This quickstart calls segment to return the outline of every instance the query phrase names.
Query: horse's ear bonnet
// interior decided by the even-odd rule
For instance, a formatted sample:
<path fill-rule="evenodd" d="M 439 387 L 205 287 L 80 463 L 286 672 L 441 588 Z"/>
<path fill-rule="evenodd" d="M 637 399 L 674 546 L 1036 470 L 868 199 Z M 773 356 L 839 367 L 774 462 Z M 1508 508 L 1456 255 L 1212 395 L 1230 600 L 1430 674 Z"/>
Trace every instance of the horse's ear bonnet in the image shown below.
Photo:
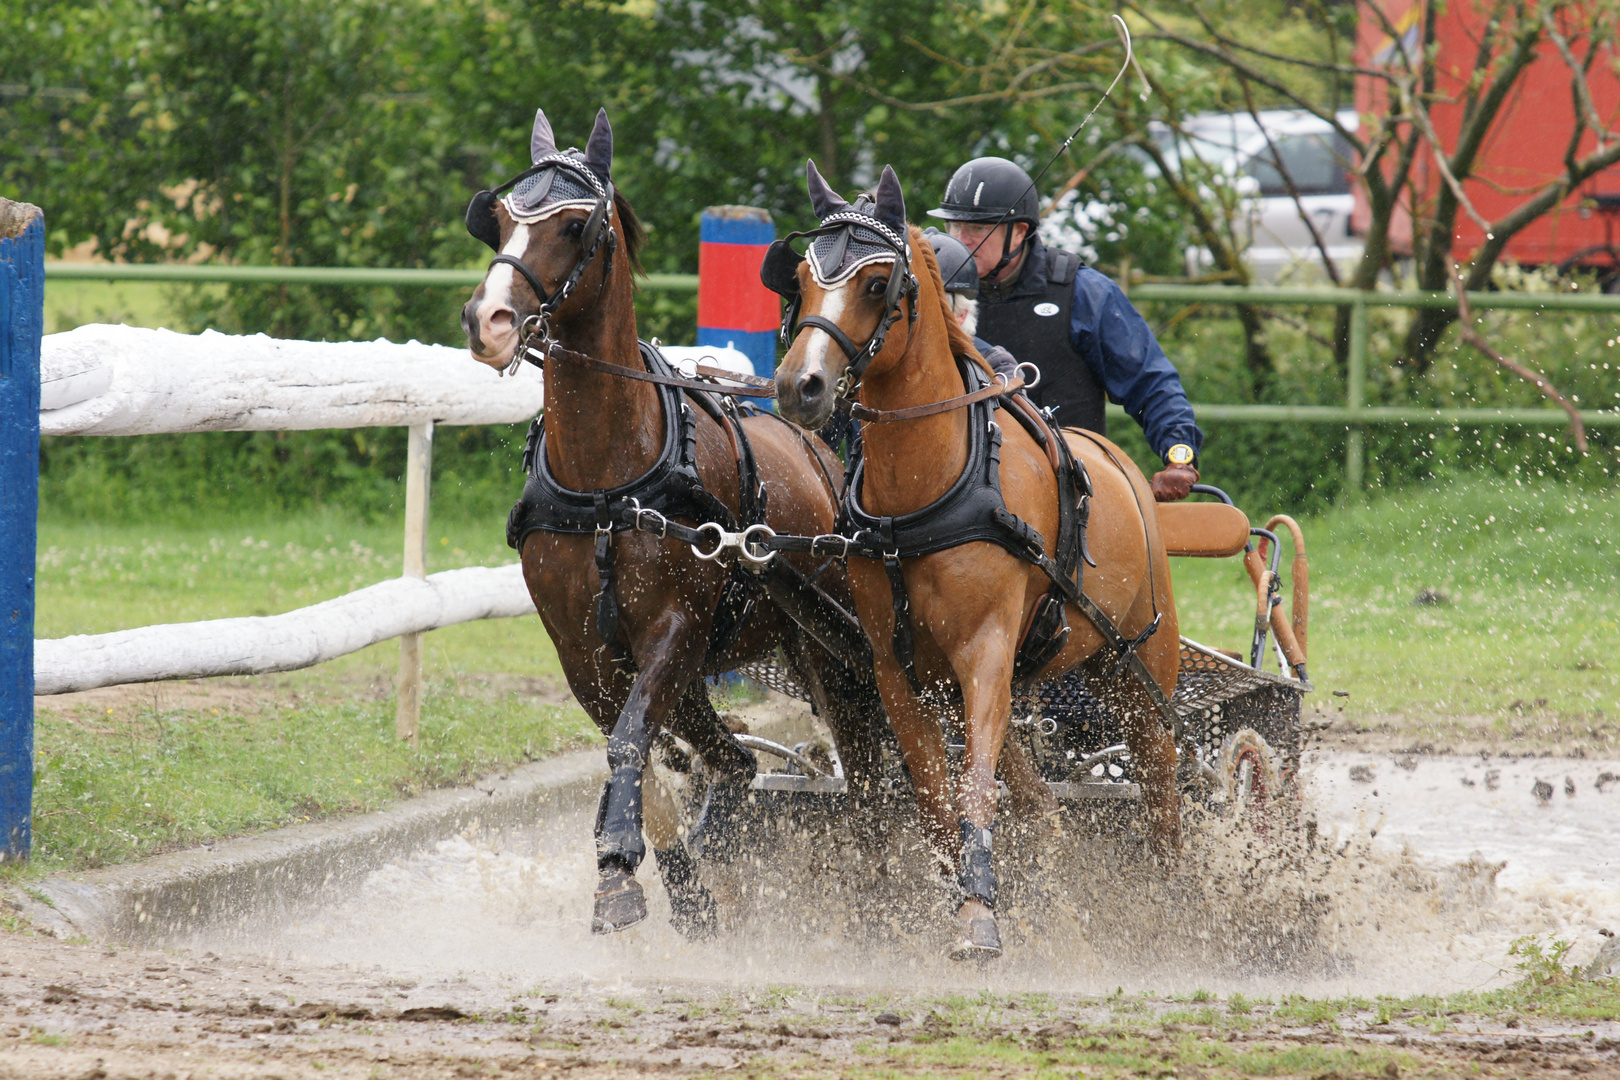
<path fill-rule="evenodd" d="M 613 200 L 611 173 L 613 142 L 611 128 L 605 109 L 600 109 L 585 153 L 572 148 L 562 152 L 557 149 L 552 128 L 543 111 L 538 109 L 531 137 L 531 168 L 497 188 L 476 193 L 468 205 L 466 217 L 467 232 L 490 247 L 499 250 L 499 226 L 494 210 L 498 200 L 514 220 L 522 224 L 533 224 L 566 209 L 583 209 L 591 211 L 581 238 L 586 247 L 592 244 L 611 216 Z"/>
<path fill-rule="evenodd" d="M 812 273 L 822 287 L 832 287 L 850 279 L 859 270 L 869 264 L 909 260 L 908 234 L 903 197 L 898 179 L 891 167 L 885 166 L 874 196 L 863 194 L 852 205 L 833 192 L 812 162 L 807 165 L 807 181 L 813 209 L 824 226 L 844 225 L 849 227 L 828 229 L 814 238 L 808 253 Z"/>
<path fill-rule="evenodd" d="M 910 269 L 909 234 L 901 185 L 892 167 L 885 166 L 874 195 L 863 194 L 851 205 L 833 190 L 810 159 L 805 168 L 812 208 L 820 223 L 818 228 L 790 234 L 770 245 L 760 268 L 761 283 L 789 301 L 782 319 L 781 338 L 786 345 L 797 331 L 801 298 L 797 269 L 807 258 L 815 281 L 824 288 L 840 285 L 865 266 L 886 262 L 892 266 L 886 289 L 884 320 L 858 357 L 845 338 L 842 346 L 853 362 L 849 370 L 857 377 L 880 348 L 904 298 L 911 300 L 907 321 L 916 321 L 917 280 Z M 793 239 L 810 238 L 808 255 L 800 255 L 792 245 Z M 815 323 L 821 316 L 808 316 L 805 325 Z M 823 318 L 818 325 L 830 326 Z"/>

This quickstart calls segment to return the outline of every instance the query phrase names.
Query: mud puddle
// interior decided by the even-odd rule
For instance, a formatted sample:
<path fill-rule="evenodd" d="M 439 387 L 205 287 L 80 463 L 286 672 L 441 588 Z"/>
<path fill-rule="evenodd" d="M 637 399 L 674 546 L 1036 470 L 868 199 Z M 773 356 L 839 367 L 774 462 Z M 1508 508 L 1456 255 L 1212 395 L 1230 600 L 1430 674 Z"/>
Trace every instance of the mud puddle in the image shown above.
<path fill-rule="evenodd" d="M 1099 994 L 1115 991 L 1404 995 L 1501 986 L 1519 977 L 1507 948 L 1525 934 L 1560 936 L 1577 943 L 1571 961 L 1596 953 L 1599 928 L 1620 929 L 1620 783 L 1597 780 L 1620 771 L 1620 762 L 1315 752 L 1307 757 L 1305 806 L 1300 827 L 1261 835 L 1219 819 L 1192 826 L 1184 866 L 1166 877 L 1132 858 L 1128 833 L 1098 842 L 1072 823 L 1066 835 L 1016 828 L 998 839 L 1007 956 L 991 968 L 964 967 L 941 958 L 952 896 L 903 829 L 879 855 L 864 854 L 840 826 L 762 837 L 758 857 L 705 872 L 724 914 L 720 938 L 693 945 L 672 931 L 650 856 L 640 874 L 652 904 L 648 922 L 610 938 L 587 932 L 595 867 L 587 814 L 573 814 L 529 831 L 458 838 L 376 872 L 347 900 L 269 927 L 197 937 L 190 946 L 292 964 L 335 964 L 431 980 L 470 973 L 508 985 L 614 986 L 631 979 L 691 985 L 807 984 L 854 992 L 938 990 Z M 1552 785 L 1550 798 L 1538 797 L 1537 781 Z"/>

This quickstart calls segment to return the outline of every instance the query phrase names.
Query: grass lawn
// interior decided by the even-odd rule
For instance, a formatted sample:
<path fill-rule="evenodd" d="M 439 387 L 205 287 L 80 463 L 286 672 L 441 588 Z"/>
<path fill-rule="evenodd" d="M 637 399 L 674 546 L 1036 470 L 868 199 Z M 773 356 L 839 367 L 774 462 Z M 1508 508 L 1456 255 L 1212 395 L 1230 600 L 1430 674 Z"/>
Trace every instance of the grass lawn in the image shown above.
<path fill-rule="evenodd" d="M 164 282 L 72 280 L 53 279 L 47 283 L 45 298 L 45 333 L 64 332 L 88 323 L 121 323 L 132 326 L 177 328 L 178 317 L 171 299 L 176 289 L 189 287 Z M 208 284 L 207 289 L 220 290 L 223 286 Z"/>
<path fill-rule="evenodd" d="M 277 675 L 126 687 L 37 699 L 34 857 L 29 873 L 118 862 L 201 841 L 382 806 L 397 799 L 597 740 L 594 726 L 561 692 L 561 671 L 538 617 L 465 623 L 426 637 L 427 686 L 420 748 L 414 752 L 394 739 L 394 690 L 399 646 L 390 641 L 309 670 Z M 325 600 L 399 573 L 400 530 L 320 513 L 274 521 L 173 526 L 40 523 L 38 637 L 93 633 L 153 623 L 275 613 Z M 511 561 L 497 521 L 437 527 L 428 571 Z"/>
<path fill-rule="evenodd" d="M 1462 717 L 1505 739 L 1528 732 L 1613 743 L 1620 717 L 1620 494 L 1548 485 L 1540 487 L 1496 481 L 1412 490 L 1301 521 L 1311 562 L 1310 668 L 1320 708 L 1342 708 L 1349 722 L 1390 721 L 1416 733 L 1446 733 Z M 1177 560 L 1174 567 L 1182 633 L 1208 644 L 1245 648 L 1253 618 L 1253 600 L 1244 571 L 1236 561 Z M 1249 508 L 1254 524 L 1263 523 L 1271 508 Z M 1286 579 L 1291 555 L 1285 538 L 1281 569 Z M 1416 601 L 1425 589 L 1438 594 L 1430 604 Z M 1348 698 L 1332 699 L 1328 691 L 1348 691 Z"/>
<path fill-rule="evenodd" d="M 372 809 L 398 797 L 597 739 L 587 720 L 560 692 L 561 672 L 537 617 L 469 623 L 429 634 L 422 747 L 410 752 L 392 737 L 397 646 L 391 641 L 302 673 L 101 690 L 39 701 L 34 872 L 126 860 L 156 851 L 317 817 Z M 1312 561 L 1313 621 L 1309 641 L 1319 709 L 1343 709 L 1348 724 L 1384 724 L 1415 735 L 1444 734 L 1463 717 L 1497 740 L 1548 732 L 1612 748 L 1620 734 L 1620 602 L 1616 594 L 1620 494 L 1476 483 L 1443 490 L 1411 491 L 1303 522 Z M 398 573 L 401 537 L 397 525 L 358 522 L 331 510 L 270 519 L 155 525 L 41 521 L 37 636 L 95 633 L 152 623 L 276 613 L 327 599 Z M 1247 639 L 1253 595 L 1237 562 L 1176 561 L 1176 586 L 1184 633 L 1210 644 L 1240 647 Z M 435 522 L 429 571 L 510 561 L 498 513 L 486 520 Z M 1441 604 L 1413 605 L 1425 587 L 1446 594 Z"/>

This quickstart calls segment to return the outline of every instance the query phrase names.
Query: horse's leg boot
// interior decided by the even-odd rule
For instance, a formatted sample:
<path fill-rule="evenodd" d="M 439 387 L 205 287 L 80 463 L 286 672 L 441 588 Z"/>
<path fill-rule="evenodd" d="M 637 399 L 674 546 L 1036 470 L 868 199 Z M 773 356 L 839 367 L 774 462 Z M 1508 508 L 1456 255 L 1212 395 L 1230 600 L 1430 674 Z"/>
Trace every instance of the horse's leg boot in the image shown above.
<path fill-rule="evenodd" d="M 643 890 L 632 874 L 622 868 L 615 866 L 603 870 L 595 895 L 592 928 L 593 934 L 610 934 L 627 928 L 647 919 L 647 909 Z"/>
<path fill-rule="evenodd" d="M 964 898 L 964 904 L 958 915 L 958 938 L 948 954 L 955 960 L 992 959 L 1001 956 L 1002 947 L 995 918 L 996 883 L 992 856 L 993 826 L 978 827 L 965 818 L 959 820 L 962 844 L 958 886 Z"/>
<path fill-rule="evenodd" d="M 958 918 L 958 939 L 949 951 L 949 957 L 955 961 L 996 959 L 1002 955 L 1002 946 L 995 918 Z"/>
<path fill-rule="evenodd" d="M 654 849 L 655 859 L 671 905 L 671 925 L 686 938 L 696 941 L 714 937 L 717 931 L 717 908 L 713 897 L 699 879 L 696 864 L 684 847 L 677 845 L 668 849 Z"/>

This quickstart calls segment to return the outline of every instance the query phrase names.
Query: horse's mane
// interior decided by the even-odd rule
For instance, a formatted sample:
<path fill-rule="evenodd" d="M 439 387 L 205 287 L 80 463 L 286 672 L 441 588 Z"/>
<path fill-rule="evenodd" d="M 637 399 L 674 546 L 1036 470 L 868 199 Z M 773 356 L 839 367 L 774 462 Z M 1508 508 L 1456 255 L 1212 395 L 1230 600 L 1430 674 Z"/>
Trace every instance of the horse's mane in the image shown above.
<path fill-rule="evenodd" d="M 614 194 L 615 208 L 620 222 L 623 245 L 623 251 L 633 275 L 640 276 L 643 272 L 639 259 L 639 254 L 645 243 L 646 231 L 631 205 L 620 189 L 615 187 Z"/>
<path fill-rule="evenodd" d="M 977 363 L 989 377 L 994 375 L 993 371 L 974 345 L 973 338 L 962 329 L 950 307 L 933 248 L 917 226 L 909 226 L 909 234 L 913 255 L 913 272 L 928 279 L 932 283 L 936 300 L 945 325 L 953 356 L 967 356 Z M 921 270 L 917 269 L 920 261 Z"/>

